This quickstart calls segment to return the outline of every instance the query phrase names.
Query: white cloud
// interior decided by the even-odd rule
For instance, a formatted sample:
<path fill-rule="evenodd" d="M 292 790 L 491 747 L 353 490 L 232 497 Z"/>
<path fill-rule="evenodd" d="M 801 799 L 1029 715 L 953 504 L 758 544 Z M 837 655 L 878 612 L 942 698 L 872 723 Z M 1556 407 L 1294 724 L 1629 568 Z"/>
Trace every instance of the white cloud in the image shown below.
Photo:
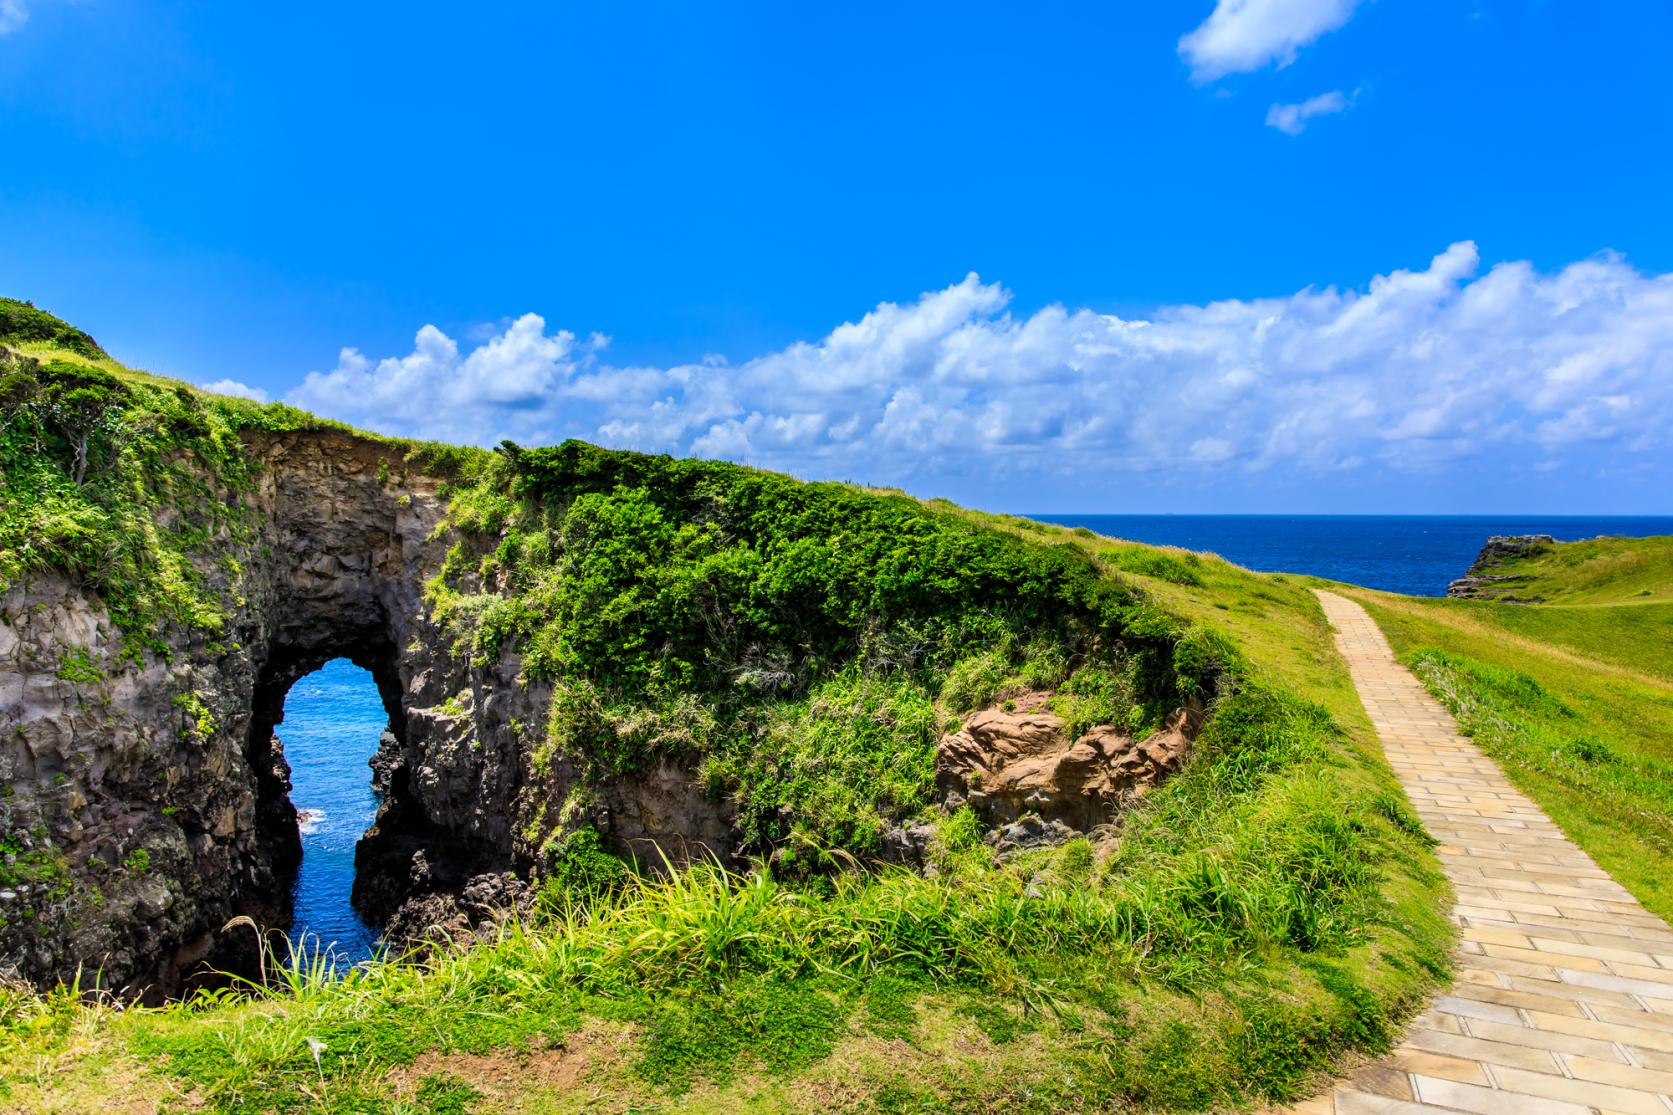
<path fill-rule="evenodd" d="M 1350 101 L 1339 91 L 1331 91 L 1294 104 L 1284 104 L 1276 103 L 1270 106 L 1265 121 L 1267 125 L 1292 136 L 1300 135 L 1305 129 L 1307 121 L 1316 117 L 1340 113 L 1350 107 Z"/>
<path fill-rule="evenodd" d="M 574 334 L 564 331 L 548 336 L 541 316 L 526 313 L 502 329 L 490 330 L 480 345 L 462 356 L 457 343 L 431 324 L 419 329 L 410 355 L 373 362 L 352 347 L 341 350 L 336 368 L 327 373 L 310 372 L 288 400 L 328 414 L 354 417 L 385 428 L 423 431 L 428 436 L 459 441 L 495 441 L 502 437 L 535 436 L 553 420 L 552 409 L 565 393 L 576 370 L 589 364 L 603 337 L 578 347 Z M 632 379 L 632 371 L 612 370 L 588 381 L 586 388 L 613 395 L 605 378 Z"/>
<path fill-rule="evenodd" d="M 200 385 L 203 390 L 213 393 L 247 399 L 259 403 L 266 403 L 269 397 L 266 391 L 258 388 L 251 387 L 241 382 L 230 379 L 223 379 Z"/>
<path fill-rule="evenodd" d="M 1211 81 L 1228 74 L 1251 72 L 1273 63 L 1281 68 L 1291 63 L 1301 47 L 1307 46 L 1326 33 L 1341 27 L 1350 19 L 1360 0 L 1218 0 L 1215 9 L 1201 25 L 1181 38 L 1178 45 L 1180 55 L 1192 68 L 1192 77 L 1199 82 Z"/>
<path fill-rule="evenodd" d="M 887 303 L 825 335 L 736 365 L 715 359 L 667 368 L 616 366 L 603 361 L 603 338 L 583 342 L 526 314 L 467 351 L 432 326 L 419 331 L 412 353 L 375 362 L 345 348 L 334 370 L 309 374 L 288 401 L 384 431 L 491 444 L 506 436 L 529 445 L 574 436 L 622 447 L 735 459 L 805 475 L 897 483 L 921 491 L 1106 491 L 1141 479 L 1202 483 L 1206 477 L 1304 481 L 1347 472 L 1386 478 L 1464 470 L 1507 474 L 1554 458 L 1578 470 L 1653 468 L 1673 481 L 1673 275 L 1648 275 L 1607 254 L 1543 274 L 1525 262 L 1501 263 L 1482 274 L 1476 245 L 1461 241 L 1423 267 L 1374 277 L 1363 289 L 1307 288 L 1289 296 L 1164 307 L 1137 321 L 1054 305 L 1022 317 L 1008 312 L 1009 292 L 973 276 L 907 303 Z"/>
<path fill-rule="evenodd" d="M 23 0 L 0 0 L 0 35 L 8 34 L 21 28 L 28 20 L 28 9 Z"/>

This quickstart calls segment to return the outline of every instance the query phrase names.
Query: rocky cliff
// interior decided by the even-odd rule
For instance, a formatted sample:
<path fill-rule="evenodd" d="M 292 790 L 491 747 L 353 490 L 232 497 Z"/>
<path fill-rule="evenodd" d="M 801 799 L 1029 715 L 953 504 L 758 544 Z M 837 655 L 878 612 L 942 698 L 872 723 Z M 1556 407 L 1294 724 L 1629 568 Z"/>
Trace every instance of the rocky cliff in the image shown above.
<path fill-rule="evenodd" d="M 0 964 L 39 983 L 81 977 L 127 994 L 171 995 L 202 967 L 246 967 L 253 938 L 221 928 L 239 914 L 271 928 L 288 925 L 288 890 L 301 853 L 281 742 L 284 697 L 293 683 L 334 657 L 347 657 L 372 673 L 391 719 L 375 762 L 384 798 L 377 822 L 358 850 L 355 902 L 381 922 L 414 898 L 445 910 L 474 877 L 528 865 L 529 847 L 519 847 L 518 813 L 562 803 L 581 776 L 575 764 L 561 759 L 533 783 L 525 777 L 528 725 L 542 726 L 551 689 L 522 677 L 518 655 L 468 656 L 429 617 L 424 588 L 459 537 L 437 529 L 443 518 L 442 481 L 408 466 L 398 446 L 326 428 L 245 437 L 256 480 L 250 490 L 215 493 L 243 510 L 247 531 L 221 525 L 197 565 L 216 590 L 235 603 L 217 637 L 173 626 L 158 632 L 158 646 L 136 653 L 94 589 L 53 570 L 32 573 L 0 598 L 0 814 L 9 883 L 0 889 Z M 624 848 L 651 854 L 662 844 L 675 861 L 699 847 L 726 853 L 731 820 L 680 765 L 661 761 L 594 794 L 587 818 Z"/>

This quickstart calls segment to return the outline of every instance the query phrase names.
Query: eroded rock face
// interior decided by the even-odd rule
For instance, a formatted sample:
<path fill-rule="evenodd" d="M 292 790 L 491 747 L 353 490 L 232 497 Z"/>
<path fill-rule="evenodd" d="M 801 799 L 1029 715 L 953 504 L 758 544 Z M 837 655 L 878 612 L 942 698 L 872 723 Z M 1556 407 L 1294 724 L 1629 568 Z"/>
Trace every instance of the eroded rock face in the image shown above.
<path fill-rule="evenodd" d="M 474 663 L 430 620 L 423 591 L 457 537 L 435 533 L 444 511 L 437 479 L 407 469 L 398 451 L 345 431 L 250 435 L 249 451 L 263 464 L 255 490 L 220 493 L 228 506 L 245 508 L 248 530 L 218 525 L 198 574 L 234 605 L 223 632 L 163 631 L 163 649 L 131 653 L 95 593 L 54 574 L 39 574 L 0 597 L 0 858 L 0 971 L 46 985 L 73 978 L 149 999 L 180 991 L 202 966 L 253 970 L 255 937 L 246 929 L 222 930 L 238 914 L 275 929 L 289 925 L 288 891 L 301 852 L 286 763 L 275 734 L 290 685 L 334 657 L 347 657 L 372 672 L 390 719 L 373 767 L 384 800 L 377 822 L 357 851 L 356 903 L 380 922 L 417 903 L 401 924 L 424 925 L 451 908 L 477 920 L 501 891 L 478 882 L 530 866 L 581 776 L 561 758 L 538 774 L 528 757 L 549 705 L 550 689 L 525 679 L 514 653 Z M 594 802 L 615 852 L 678 862 L 701 849 L 730 854 L 729 809 L 703 797 L 690 770 L 664 765 L 605 789 Z"/>
<path fill-rule="evenodd" d="M 1009 825 L 1029 814 L 1083 833 L 1105 822 L 1183 764 L 1201 715 L 1183 707 L 1171 717 L 1165 729 L 1143 740 L 1135 740 L 1112 725 L 1098 726 L 1077 738 L 1069 738 L 1063 720 L 1047 709 L 1048 694 L 1036 693 L 1013 699 L 1011 709 L 992 707 L 973 714 L 959 731 L 941 739 L 937 757 L 937 787 L 947 808 L 967 803 L 989 828 Z"/>
<path fill-rule="evenodd" d="M 1514 586 L 1526 578 L 1515 575 L 1496 572 L 1508 560 L 1539 552 L 1556 543 L 1551 535 L 1526 535 L 1522 536 L 1491 536 L 1464 576 L 1451 582 L 1446 595 L 1452 598 L 1494 600 L 1505 603 L 1538 603 L 1538 598 L 1522 598 L 1515 595 Z"/>
<path fill-rule="evenodd" d="M 264 840 L 261 780 L 282 786 L 287 772 L 267 737 L 255 763 L 247 751 L 256 663 L 239 649 L 215 657 L 184 644 L 170 660 L 146 653 L 140 662 L 122 659 L 113 626 L 97 601 L 59 576 L 41 576 L 7 594 L 0 604 L 0 820 L 8 877 L 22 880 L 0 891 L 0 968 L 43 982 L 72 977 L 84 965 L 86 985 L 102 970 L 107 986 L 178 985 L 182 972 L 211 955 L 213 931 L 237 910 L 272 924 L 284 913 L 273 902 L 298 851 L 292 815 L 289 842 Z"/>

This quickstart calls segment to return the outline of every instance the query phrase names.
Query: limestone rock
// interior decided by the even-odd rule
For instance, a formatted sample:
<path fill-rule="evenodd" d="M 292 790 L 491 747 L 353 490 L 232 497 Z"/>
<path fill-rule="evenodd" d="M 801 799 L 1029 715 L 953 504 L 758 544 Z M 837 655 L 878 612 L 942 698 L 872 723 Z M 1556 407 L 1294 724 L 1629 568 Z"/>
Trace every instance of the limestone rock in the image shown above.
<path fill-rule="evenodd" d="M 1030 812 L 1017 821 L 990 832 L 989 839 L 1002 860 L 1019 851 L 1061 844 L 1082 834 L 1059 820 L 1048 821 Z"/>

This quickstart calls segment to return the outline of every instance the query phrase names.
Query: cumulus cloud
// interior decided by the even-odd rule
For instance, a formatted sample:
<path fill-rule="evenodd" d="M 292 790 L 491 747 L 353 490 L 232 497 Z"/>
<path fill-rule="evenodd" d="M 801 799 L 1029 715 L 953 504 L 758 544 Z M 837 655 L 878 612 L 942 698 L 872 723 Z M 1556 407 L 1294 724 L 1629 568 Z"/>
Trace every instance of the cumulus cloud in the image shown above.
<path fill-rule="evenodd" d="M 956 488 L 1027 493 L 1040 483 L 1092 492 L 1144 476 L 1211 484 L 1219 478 L 1399 477 L 1490 464 L 1495 471 L 1548 467 L 1551 460 L 1588 468 L 1668 470 L 1673 428 L 1673 275 L 1645 275 L 1616 255 L 1602 255 L 1544 274 L 1525 262 L 1502 262 L 1483 273 L 1476 245 L 1460 241 L 1419 269 L 1376 275 L 1363 289 L 1308 288 L 1287 296 L 1163 307 L 1141 320 L 1054 305 L 1020 317 L 1009 310 L 1010 292 L 975 275 L 906 303 L 886 303 L 819 338 L 735 364 L 716 358 L 665 368 L 609 364 L 605 339 L 551 331 L 532 313 L 496 330 L 468 351 L 431 325 L 419 331 L 410 354 L 375 361 L 346 348 L 332 370 L 308 375 L 288 401 L 374 429 L 490 444 L 509 437 L 529 445 L 574 436 L 620 447 L 733 459 L 810 476 L 888 481 L 930 493 Z"/>
<path fill-rule="evenodd" d="M 259 388 L 255 388 L 238 381 L 230 379 L 223 379 L 200 385 L 204 391 L 246 399 L 259 403 L 266 403 L 269 397 L 267 392 Z"/>
<path fill-rule="evenodd" d="M 28 20 L 28 9 L 23 0 L 0 0 L 0 35 L 8 34 L 21 28 Z"/>
<path fill-rule="evenodd" d="M 422 431 L 426 436 L 461 441 L 492 441 L 504 437 L 537 437 L 553 423 L 555 407 L 565 398 L 585 402 L 590 391 L 611 395 L 611 381 L 632 380 L 632 370 L 592 370 L 593 352 L 607 340 L 597 335 L 582 345 L 570 331 L 547 335 L 545 319 L 529 312 L 502 329 L 489 330 L 475 349 L 462 353 L 457 342 L 431 324 L 419 329 L 410 355 L 373 362 L 354 348 L 341 349 L 336 367 L 327 373 L 311 372 L 288 399 L 324 413 L 351 416 L 383 428 Z M 576 383 L 576 373 L 584 368 L 597 372 L 584 382 Z"/>
<path fill-rule="evenodd" d="M 1347 23 L 1360 0 L 1218 0 L 1215 9 L 1201 25 L 1181 38 L 1178 45 L 1180 55 L 1191 67 L 1194 80 L 1206 83 L 1228 74 L 1251 72 L 1272 63 L 1281 68 L 1293 62 L 1299 49 Z"/>
<path fill-rule="evenodd" d="M 1266 118 L 1266 124 L 1291 136 L 1300 135 L 1305 129 L 1308 121 L 1316 117 L 1340 113 L 1351 107 L 1348 98 L 1339 91 L 1330 91 L 1299 103 L 1287 104 L 1276 103 L 1270 106 Z"/>

